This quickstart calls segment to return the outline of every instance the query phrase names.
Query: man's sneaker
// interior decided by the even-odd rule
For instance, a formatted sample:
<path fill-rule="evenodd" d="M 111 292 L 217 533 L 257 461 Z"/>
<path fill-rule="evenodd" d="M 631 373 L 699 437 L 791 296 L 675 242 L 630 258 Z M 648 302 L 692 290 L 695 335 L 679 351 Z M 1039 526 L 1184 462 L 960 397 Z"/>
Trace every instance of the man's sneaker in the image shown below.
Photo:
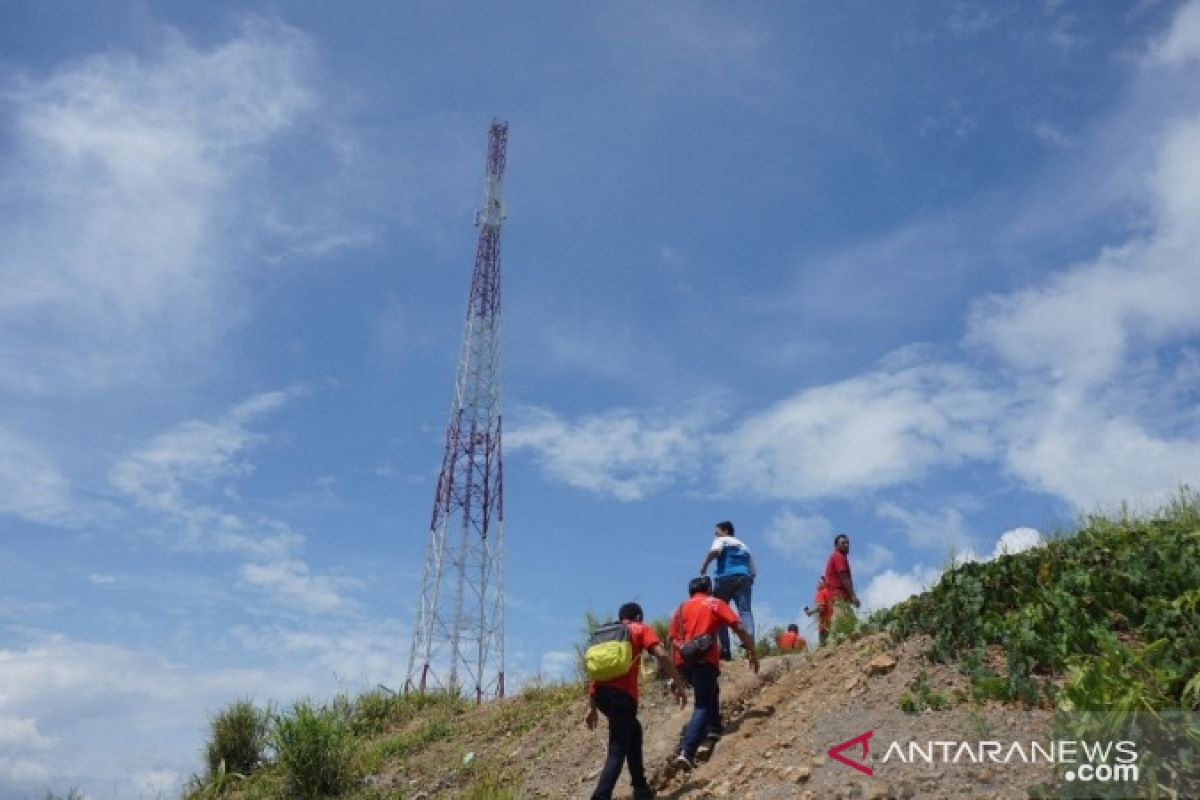
<path fill-rule="evenodd" d="M 633 796 L 634 800 L 654 800 L 658 797 L 656 791 L 650 787 L 643 788 L 635 788 Z"/>
<path fill-rule="evenodd" d="M 690 771 L 694 770 L 698 767 L 693 756 L 689 756 L 685 751 L 681 750 L 675 759 L 674 763 L 679 767 L 685 770 Z"/>

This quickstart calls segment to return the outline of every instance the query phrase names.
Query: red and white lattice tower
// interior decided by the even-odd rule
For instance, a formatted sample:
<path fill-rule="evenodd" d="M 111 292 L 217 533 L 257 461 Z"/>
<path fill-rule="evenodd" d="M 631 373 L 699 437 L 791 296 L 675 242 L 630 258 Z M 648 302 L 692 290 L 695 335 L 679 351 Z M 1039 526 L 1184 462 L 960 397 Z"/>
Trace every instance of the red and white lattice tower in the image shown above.
<path fill-rule="evenodd" d="M 507 123 L 494 119 L 490 125 L 483 206 L 475 217 L 479 235 L 445 447 L 434 500 L 422 585 L 405 686 L 405 692 L 435 689 L 474 694 L 476 701 L 504 695 L 503 475 L 500 397 L 500 233 L 505 211 L 500 189 L 506 160 Z"/>

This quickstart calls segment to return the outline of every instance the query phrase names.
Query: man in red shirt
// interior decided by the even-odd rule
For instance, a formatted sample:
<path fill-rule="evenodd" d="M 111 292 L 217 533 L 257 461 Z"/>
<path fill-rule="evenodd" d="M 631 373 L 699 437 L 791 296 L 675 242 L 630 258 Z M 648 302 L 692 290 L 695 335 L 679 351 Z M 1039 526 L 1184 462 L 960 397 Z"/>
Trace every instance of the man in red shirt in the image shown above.
<path fill-rule="evenodd" d="M 667 655 L 653 628 L 643 624 L 643 612 L 639 604 L 630 602 L 619 608 L 619 620 L 626 625 L 633 651 L 632 665 L 627 673 L 615 679 L 589 682 L 589 702 L 585 723 L 590 730 L 596 727 L 598 709 L 609 721 L 609 732 L 606 761 L 591 800 L 610 800 L 624 763 L 628 764 L 635 800 L 649 800 L 657 795 L 648 784 L 644 770 L 642 729 L 637 716 L 641 652 L 647 651 L 657 659 L 661 668 L 671 679 L 670 687 L 682 707 L 687 697 L 682 685 L 682 678 Z"/>
<path fill-rule="evenodd" d="M 781 633 L 777 640 L 777 645 L 781 651 L 802 651 L 807 649 L 807 641 L 800 635 L 798 626 L 795 624 L 789 624 L 785 632 Z"/>
<path fill-rule="evenodd" d="M 834 609 L 833 599 L 830 595 L 824 575 L 819 577 L 814 601 L 815 607 L 811 608 L 806 606 L 804 611 L 808 616 L 819 615 L 818 620 L 819 645 L 825 645 L 828 636 Z"/>
<path fill-rule="evenodd" d="M 848 557 L 850 546 L 849 537 L 845 534 L 838 534 L 834 541 L 834 550 L 828 558 L 824 575 L 827 590 L 831 601 L 843 600 L 857 607 L 861 604 L 854 590 Z"/>
<path fill-rule="evenodd" d="M 674 662 L 692 687 L 694 696 L 694 712 L 685 729 L 676 763 L 688 770 L 696 768 L 695 756 L 703 737 L 718 738 L 723 731 L 720 715 L 719 679 L 720 667 L 720 652 L 717 633 L 720 625 L 726 625 L 738 636 L 747 652 L 751 669 L 757 674 L 759 667 L 753 639 L 742 625 L 740 619 L 727 603 L 712 596 L 712 582 L 706 575 L 691 579 L 688 586 L 689 597 L 672 616 L 669 627 Z M 691 664 L 683 656 L 684 646 L 703 636 L 708 637 L 710 645 Z"/>

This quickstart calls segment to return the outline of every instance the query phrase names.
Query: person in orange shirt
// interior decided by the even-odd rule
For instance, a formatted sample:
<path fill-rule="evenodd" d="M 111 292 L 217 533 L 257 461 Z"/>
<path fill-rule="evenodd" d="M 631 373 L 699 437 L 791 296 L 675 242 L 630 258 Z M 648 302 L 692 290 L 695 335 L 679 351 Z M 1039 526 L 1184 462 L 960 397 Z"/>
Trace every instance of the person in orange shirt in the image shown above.
<path fill-rule="evenodd" d="M 747 652 L 750 667 L 757 674 L 759 667 L 753 639 L 742 625 L 739 617 L 728 604 L 712 595 L 712 583 L 708 576 L 692 578 L 688 585 L 689 599 L 680 605 L 672 617 L 668 628 L 672 644 L 673 661 L 693 689 L 694 707 L 692 716 L 685 728 L 676 764 L 688 770 L 696 769 L 695 755 L 704 737 L 719 738 L 723 730 L 720 715 L 719 679 L 720 667 L 720 650 L 717 633 L 720 625 L 726 625 L 738 636 Z"/>
<path fill-rule="evenodd" d="M 620 677 L 605 681 L 589 681 L 588 709 L 584 722 L 589 729 L 595 729 L 599 710 L 609 721 L 609 732 L 606 761 L 591 800 L 610 800 L 623 766 L 628 764 L 635 800 L 649 800 L 657 795 L 648 784 L 644 770 L 642 729 L 637 716 L 641 652 L 648 652 L 657 659 L 661 668 L 671 679 L 670 687 L 682 707 L 687 699 L 681 676 L 667 655 L 653 628 L 643 623 L 643 612 L 639 604 L 632 602 L 620 606 L 618 618 L 627 627 L 634 654 L 630 670 Z"/>
<path fill-rule="evenodd" d="M 803 651 L 807 649 L 807 641 L 800 635 L 798 626 L 795 624 L 789 624 L 785 632 L 781 633 L 777 639 L 777 645 L 781 651 Z"/>
<path fill-rule="evenodd" d="M 819 639 L 819 645 L 824 645 L 828 636 L 834 609 L 834 598 L 828 587 L 825 576 L 819 576 L 816 593 L 814 600 L 816 608 L 805 607 L 804 611 L 808 616 L 819 615 L 818 623 Z"/>

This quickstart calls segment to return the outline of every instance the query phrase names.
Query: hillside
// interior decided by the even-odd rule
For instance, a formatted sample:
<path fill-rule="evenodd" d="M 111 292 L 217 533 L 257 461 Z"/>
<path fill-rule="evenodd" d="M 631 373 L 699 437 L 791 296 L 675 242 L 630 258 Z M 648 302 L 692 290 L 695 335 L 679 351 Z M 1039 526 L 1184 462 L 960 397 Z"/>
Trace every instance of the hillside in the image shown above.
<path fill-rule="evenodd" d="M 1081 784 L 1068 782 L 1054 766 L 964 757 L 953 763 L 883 759 L 888 742 L 1022 743 L 1131 737 L 1139 742 L 1140 783 L 1122 796 L 1200 796 L 1200 725 L 1194 716 L 1177 719 L 1171 713 L 1200 705 L 1200 505 L 1192 493 L 1149 520 L 1089 518 L 1079 531 L 1022 554 L 954 567 L 931 590 L 859 625 L 841 642 L 810 653 L 766 658 L 757 677 L 742 662 L 725 666 L 721 698 L 729 732 L 693 775 L 677 774 L 670 764 L 680 730 L 691 711 L 673 706 L 656 677 L 645 674 L 642 710 L 648 771 L 661 798 L 723 797 L 754 798 L 831 797 L 890 798 L 1080 796 Z M 274 742 L 274 761 L 235 775 L 236 769 L 216 770 L 195 785 L 192 797 L 223 796 L 242 798 L 319 796 L 319 788 L 350 798 L 586 798 L 603 761 L 606 729 L 585 730 L 580 685 L 529 688 L 514 697 L 477 708 L 448 697 L 404 698 L 379 693 L 286 711 L 272 724 L 260 716 L 255 748 Z M 867 775 L 827 755 L 832 745 L 872 731 Z M 1092 783 L 1087 796 L 1117 789 Z M 625 776 L 616 796 L 631 797 Z M 858 747 L 845 754 L 862 761 Z"/>

